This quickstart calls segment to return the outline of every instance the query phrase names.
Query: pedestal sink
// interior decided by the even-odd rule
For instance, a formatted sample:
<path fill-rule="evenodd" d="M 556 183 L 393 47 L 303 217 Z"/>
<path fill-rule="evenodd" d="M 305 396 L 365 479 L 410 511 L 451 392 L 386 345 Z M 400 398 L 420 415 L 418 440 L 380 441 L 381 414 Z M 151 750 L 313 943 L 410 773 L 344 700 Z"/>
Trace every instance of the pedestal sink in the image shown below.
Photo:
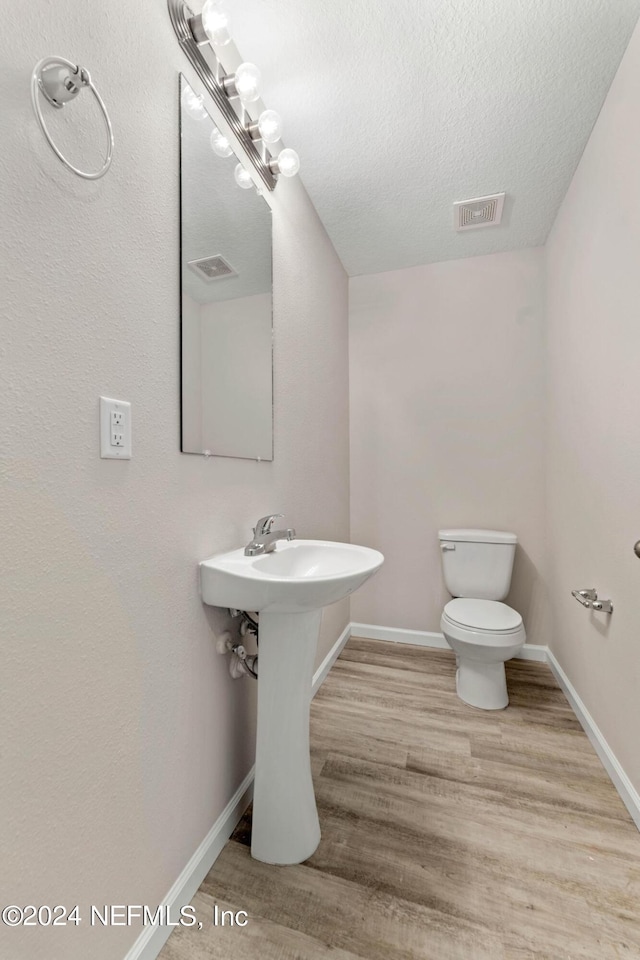
<path fill-rule="evenodd" d="M 257 556 L 245 556 L 242 549 L 210 558 L 200 564 L 202 598 L 206 604 L 259 612 L 258 712 L 251 856 L 268 863 L 289 864 L 302 862 L 315 851 L 321 836 L 311 776 L 309 749 L 309 715 L 314 660 L 323 607 L 341 600 L 360 587 L 383 564 L 383 555 L 374 549 L 349 544 L 310 540 L 279 541 L 275 551 Z"/>

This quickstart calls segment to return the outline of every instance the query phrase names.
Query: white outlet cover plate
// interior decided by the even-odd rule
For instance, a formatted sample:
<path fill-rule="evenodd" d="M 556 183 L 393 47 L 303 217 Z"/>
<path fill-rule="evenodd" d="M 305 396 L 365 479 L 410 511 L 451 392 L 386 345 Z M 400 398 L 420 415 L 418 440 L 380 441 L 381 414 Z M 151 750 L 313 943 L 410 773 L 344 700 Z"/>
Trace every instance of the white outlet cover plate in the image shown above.
<path fill-rule="evenodd" d="M 100 457 L 106 459 L 131 459 L 132 454 L 131 429 L 131 403 L 104 397 L 100 397 Z M 117 432 L 123 436 L 123 443 L 120 447 L 112 444 L 112 432 L 111 416 L 112 412 L 119 412 L 123 414 L 123 423 L 116 428 Z"/>

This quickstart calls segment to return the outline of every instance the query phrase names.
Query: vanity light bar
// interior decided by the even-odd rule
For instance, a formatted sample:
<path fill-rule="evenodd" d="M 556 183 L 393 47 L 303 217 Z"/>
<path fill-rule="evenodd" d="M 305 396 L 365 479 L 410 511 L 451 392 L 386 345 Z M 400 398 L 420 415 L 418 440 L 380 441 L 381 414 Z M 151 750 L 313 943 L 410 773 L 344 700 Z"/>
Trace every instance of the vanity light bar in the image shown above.
<path fill-rule="evenodd" d="M 234 74 L 227 75 L 212 46 L 223 46 L 230 42 L 229 20 L 223 5 L 217 0 L 206 0 L 202 13 L 195 16 L 183 0 L 168 0 L 169 15 L 179 42 L 204 85 L 242 146 L 251 164 L 269 191 L 275 188 L 278 176 L 296 176 L 300 166 L 298 155 L 294 150 L 285 147 L 276 158 L 270 155 L 267 145 L 279 141 L 283 122 L 274 110 L 263 111 L 257 121 L 245 122 L 245 105 L 256 101 L 259 97 L 260 70 L 252 63 L 241 63 Z M 215 59 L 215 72 L 199 48 L 206 45 Z M 240 103 L 240 116 L 230 101 L 238 99 Z M 257 142 L 262 144 L 262 150 L 258 149 Z M 236 182 L 239 174 L 236 167 Z"/>
<path fill-rule="evenodd" d="M 190 26 L 190 22 L 195 19 L 192 12 L 183 0 L 168 0 L 168 7 L 171 21 L 180 44 L 203 84 L 242 146 L 250 163 L 268 190 L 272 191 L 276 185 L 276 179 L 255 145 L 245 126 L 233 107 L 220 79 L 215 74 L 201 51 Z M 220 76 L 224 76 L 224 72 L 219 64 Z"/>

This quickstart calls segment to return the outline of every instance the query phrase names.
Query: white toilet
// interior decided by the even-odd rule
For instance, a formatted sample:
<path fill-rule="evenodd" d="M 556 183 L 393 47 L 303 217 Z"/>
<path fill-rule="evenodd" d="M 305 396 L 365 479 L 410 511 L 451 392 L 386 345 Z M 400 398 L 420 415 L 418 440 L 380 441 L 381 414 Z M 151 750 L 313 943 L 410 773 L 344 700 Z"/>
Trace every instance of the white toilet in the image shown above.
<path fill-rule="evenodd" d="M 456 682 L 458 696 L 469 705 L 485 709 L 504 709 L 509 703 L 504 663 L 518 654 L 525 642 L 525 630 L 520 614 L 500 601 L 507 595 L 510 587 L 517 538 L 515 534 L 501 531 L 470 529 L 439 530 L 445 585 L 454 598 L 445 606 L 441 620 L 441 629 L 447 641 L 456 654 L 457 669 Z"/>

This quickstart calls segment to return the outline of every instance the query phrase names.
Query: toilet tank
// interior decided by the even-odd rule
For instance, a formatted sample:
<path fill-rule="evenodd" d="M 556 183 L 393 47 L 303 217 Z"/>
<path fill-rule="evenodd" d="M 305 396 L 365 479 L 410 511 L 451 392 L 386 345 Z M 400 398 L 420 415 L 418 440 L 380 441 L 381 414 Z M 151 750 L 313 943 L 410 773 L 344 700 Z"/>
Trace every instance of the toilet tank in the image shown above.
<path fill-rule="evenodd" d="M 510 588 L 517 536 L 509 532 L 474 529 L 448 529 L 439 531 L 445 585 L 453 597 L 483 599 L 500 601 L 506 597 Z"/>

